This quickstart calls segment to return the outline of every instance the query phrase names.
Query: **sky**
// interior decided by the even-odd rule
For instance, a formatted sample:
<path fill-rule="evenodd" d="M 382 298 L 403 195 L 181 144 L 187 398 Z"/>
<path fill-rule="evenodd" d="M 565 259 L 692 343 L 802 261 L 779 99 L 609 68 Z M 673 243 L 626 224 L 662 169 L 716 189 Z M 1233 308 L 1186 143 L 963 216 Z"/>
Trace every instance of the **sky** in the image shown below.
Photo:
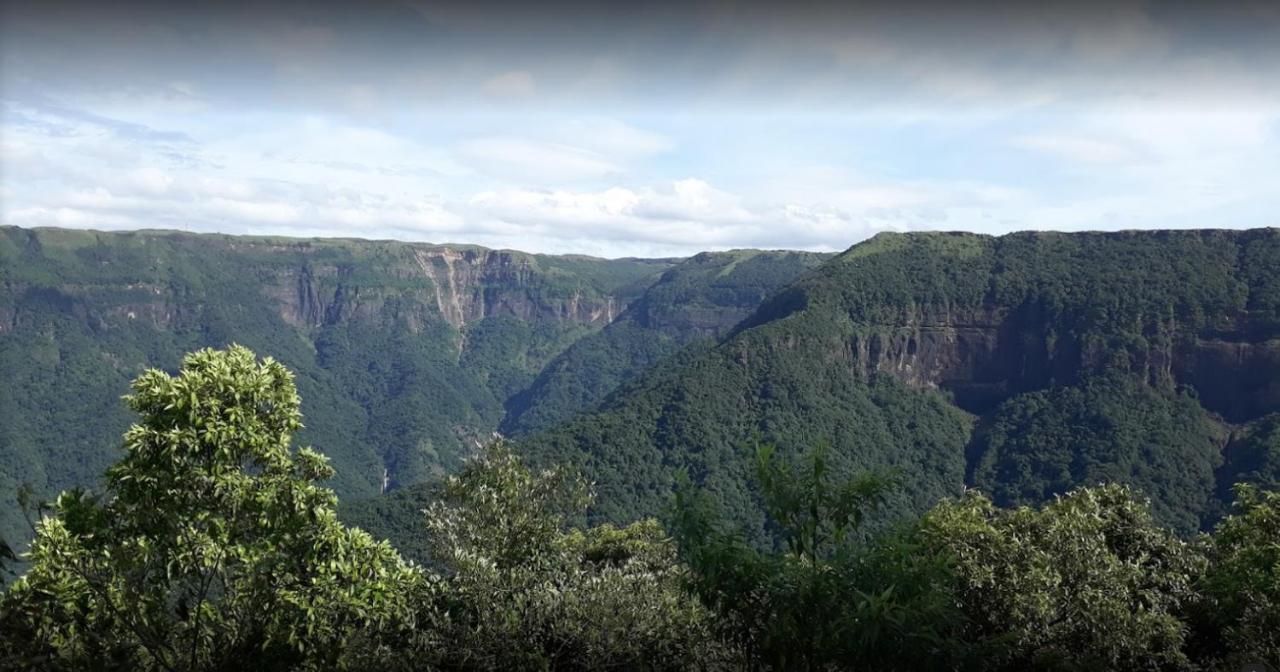
<path fill-rule="evenodd" d="M 0 2 L 0 224 L 105 229 L 163 228 L 231 233 L 399 239 L 605 256 L 673 256 L 741 247 L 840 250 L 884 230 L 1093 230 L 1280 226 L 1280 0 L 1206 3 L 1167 2 L 928 4 L 788 3 L 788 7 L 732 2 L 628 3 L 327 2 Z"/>

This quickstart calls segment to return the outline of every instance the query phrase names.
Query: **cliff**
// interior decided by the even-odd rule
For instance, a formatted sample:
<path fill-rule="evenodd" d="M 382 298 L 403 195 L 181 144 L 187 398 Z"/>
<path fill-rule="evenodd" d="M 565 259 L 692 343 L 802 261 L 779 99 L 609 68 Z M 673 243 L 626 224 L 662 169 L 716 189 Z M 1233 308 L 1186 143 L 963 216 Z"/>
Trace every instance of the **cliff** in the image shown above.
<path fill-rule="evenodd" d="M 996 238 L 959 234 L 885 234 L 853 248 L 813 277 L 800 281 L 761 307 L 738 331 L 772 323 L 781 347 L 796 347 L 797 338 L 824 343 L 829 358 L 863 379 L 884 372 L 913 387 L 946 390 L 965 409 L 979 414 L 1013 394 L 1057 384 L 1072 384 L 1104 367 L 1121 366 L 1156 386 L 1196 388 L 1204 407 L 1232 421 L 1247 421 L 1280 407 L 1280 305 L 1275 298 L 1280 281 L 1271 265 L 1280 262 L 1280 230 L 1265 229 L 1245 232 L 1205 231 L 1137 233 L 1019 234 Z M 818 329 L 789 322 L 829 322 Z M 926 258 L 931 268 L 911 268 Z"/>
<path fill-rule="evenodd" d="M 129 380 L 148 365 L 174 369 L 184 351 L 239 342 L 282 361 L 297 373 L 307 428 L 300 437 L 331 457 L 339 474 L 333 485 L 344 496 L 370 495 L 452 469 L 497 427 L 506 398 L 528 384 L 546 363 L 575 341 L 606 326 L 674 261 L 539 255 L 461 245 L 203 235 L 153 231 L 115 233 L 0 227 L 0 366 L 8 379 L 0 393 L 0 488 L 7 502 L 20 483 L 30 483 L 43 496 L 74 485 L 90 485 L 110 460 L 130 418 L 119 402 Z"/>
<path fill-rule="evenodd" d="M 1117 481 L 1137 486 L 1154 499 L 1159 516 L 1182 531 L 1194 530 L 1222 510 L 1215 498 L 1242 474 L 1221 469 L 1228 436 L 1280 409 L 1280 230 L 1021 234 L 996 237 L 957 233 L 883 234 L 853 247 L 774 293 L 710 349 L 681 358 L 621 388 L 596 410 L 525 441 L 527 451 L 545 462 L 576 462 L 612 497 L 595 512 L 601 519 L 623 519 L 662 512 L 674 474 L 682 470 L 720 496 L 726 509 L 747 526 L 763 520 L 750 474 L 751 446 L 763 440 L 794 456 L 816 443 L 831 443 L 838 469 L 874 469 L 897 475 L 898 487 L 885 509 L 888 516 L 918 512 L 967 486 L 985 488 L 1003 503 L 1032 503 L 1087 482 Z"/>

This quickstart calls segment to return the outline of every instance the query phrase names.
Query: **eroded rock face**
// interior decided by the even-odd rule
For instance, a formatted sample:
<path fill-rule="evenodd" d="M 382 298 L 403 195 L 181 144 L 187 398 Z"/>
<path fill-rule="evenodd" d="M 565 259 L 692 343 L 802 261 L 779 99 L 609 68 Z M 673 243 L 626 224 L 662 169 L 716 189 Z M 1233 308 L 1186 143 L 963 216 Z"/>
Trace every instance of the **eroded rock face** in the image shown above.
<path fill-rule="evenodd" d="M 311 263 L 278 272 L 262 291 L 278 303 L 281 316 L 293 326 L 316 327 L 353 319 L 400 319 L 416 332 L 432 318 L 440 318 L 457 329 L 490 316 L 509 316 L 524 320 L 547 319 L 578 323 L 602 325 L 612 320 L 622 307 L 620 298 L 611 296 L 586 297 L 581 290 L 554 286 L 550 278 L 527 256 L 504 251 L 441 248 L 415 249 L 410 261 L 380 269 L 386 280 L 355 277 L 351 266 Z"/>
<path fill-rule="evenodd" d="M 1224 338 L 1198 338 L 1189 341 L 1175 356 L 1174 369 L 1177 379 L 1190 385 L 1196 389 L 1204 406 L 1232 421 L 1241 421 L 1257 417 L 1280 408 L 1280 338 L 1255 341 Z"/>
<path fill-rule="evenodd" d="M 913 386 L 951 391 L 958 405 L 971 412 L 982 413 L 1009 396 L 1051 385 L 1075 383 L 1082 374 L 1105 364 L 1102 352 L 1115 352 L 1101 342 L 1081 343 L 1068 334 L 1058 334 L 1031 310 L 1005 310 L 989 307 L 975 311 L 906 315 L 900 324 L 861 328 L 847 342 L 840 356 L 859 376 L 888 373 Z M 1128 347 L 1128 368 L 1141 373 L 1153 384 L 1189 385 L 1195 389 L 1205 407 L 1231 421 L 1243 421 L 1280 408 L 1280 335 L 1257 327 L 1246 311 L 1210 329 L 1191 334 L 1174 324 L 1157 324 L 1144 345 Z"/>

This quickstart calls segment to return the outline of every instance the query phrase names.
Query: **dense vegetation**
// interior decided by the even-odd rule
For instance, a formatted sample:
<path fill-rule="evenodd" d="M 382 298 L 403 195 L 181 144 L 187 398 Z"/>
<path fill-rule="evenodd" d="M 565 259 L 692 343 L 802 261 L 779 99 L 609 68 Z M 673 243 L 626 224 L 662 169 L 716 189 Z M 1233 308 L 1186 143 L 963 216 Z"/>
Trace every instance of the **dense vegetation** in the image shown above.
<path fill-rule="evenodd" d="M 997 407 L 976 431 L 970 450 L 974 472 L 970 481 L 1004 506 L 1040 503 L 1079 484 L 1113 482 L 1130 484 L 1152 497 L 1157 517 L 1185 534 L 1198 530 L 1215 494 L 1215 472 L 1221 462 L 1222 437 L 1211 417 L 1187 391 L 1161 392 L 1128 375 L 1113 372 L 1084 380 L 1080 385 L 1059 387 L 1015 396 Z"/>
<path fill-rule="evenodd" d="M 603 260 L 397 243 L 11 229 L 0 230 L 0 367 L 9 383 L 0 390 L 0 532 L 21 546 L 28 534 L 11 493 L 28 483 L 44 496 L 94 480 L 119 455 L 106 439 L 128 424 L 116 401 L 132 376 L 153 365 L 172 370 L 185 350 L 237 341 L 276 355 L 296 372 L 309 420 L 300 437 L 334 460 L 344 516 L 423 552 L 404 520 L 496 429 L 518 437 L 535 464 L 577 464 L 602 493 L 588 518 L 618 522 L 662 514 L 677 472 L 683 468 L 760 541 L 771 537 L 749 467 L 755 442 L 775 443 L 786 457 L 820 440 L 832 442 L 832 467 L 841 474 L 872 468 L 900 474 L 904 482 L 877 511 L 880 520 L 917 515 L 966 484 L 984 487 L 1002 504 L 1035 503 L 1083 484 L 1122 481 L 1153 498 L 1157 519 L 1184 533 L 1212 524 L 1230 504 L 1235 481 L 1270 484 L 1280 479 L 1272 415 L 1280 411 L 1280 236 L 1274 230 L 1075 234 L 884 234 L 836 256 L 746 251 L 702 254 L 687 260 Z"/>
<path fill-rule="evenodd" d="M 550 362 L 527 389 L 509 399 L 501 431 L 510 437 L 551 428 L 595 404 L 621 385 L 638 377 L 662 359 L 672 356 L 692 342 L 721 336 L 754 310 L 766 297 L 830 256 L 815 253 L 739 250 L 727 252 L 698 254 L 665 272 L 658 281 L 602 331 L 579 340 Z"/>
<path fill-rule="evenodd" d="M 192 235 L 169 232 L 108 233 L 0 227 L 0 367 L 8 384 L 0 387 L 0 534 L 23 543 L 29 534 L 12 495 L 24 483 L 48 497 L 68 487 L 92 485 L 119 453 L 107 438 L 125 429 L 129 418 L 117 402 L 132 377 L 150 365 L 173 370 L 184 351 L 237 341 L 274 354 L 297 373 L 309 420 L 299 436 L 328 456 L 339 470 L 332 487 L 357 509 L 387 509 L 369 498 L 450 474 L 507 416 L 511 431 L 574 414 L 692 340 L 715 337 L 735 324 L 768 294 L 827 256 L 807 253 L 738 251 L 700 255 L 686 262 L 535 255 L 462 246 Z M 640 296 L 642 307 L 626 309 Z"/>
<path fill-rule="evenodd" d="M 1228 483 L 1246 482 L 1268 489 L 1280 489 L 1280 412 L 1267 415 L 1239 430 L 1226 447 L 1223 466 L 1220 471 L 1219 483 L 1225 484 L 1219 495 L 1226 500 L 1231 493 L 1225 489 Z"/>
<path fill-rule="evenodd" d="M 996 238 L 969 234 L 883 234 L 854 247 L 780 290 L 715 346 L 682 353 L 611 395 L 598 409 L 523 441 L 523 450 L 538 464 L 577 463 L 602 492 L 594 520 L 621 520 L 660 513 L 680 469 L 719 499 L 729 517 L 766 539 L 761 493 L 750 483 L 751 446 L 758 441 L 776 444 L 781 455 L 790 456 L 822 439 L 832 442 L 832 468 L 841 474 L 869 468 L 899 473 L 903 486 L 879 511 L 881 520 L 915 516 L 966 485 L 983 487 L 1002 504 L 1040 503 L 1078 486 L 1112 482 L 1130 485 L 1152 499 L 1157 520 L 1186 534 L 1213 524 L 1231 502 L 1230 487 L 1238 480 L 1268 485 L 1277 479 L 1273 428 L 1263 417 L 1280 409 L 1280 231 L 1260 230 L 1079 234 L 1018 233 Z"/>
<path fill-rule="evenodd" d="M 1210 534 L 1188 541 L 1157 524 L 1146 502 L 1131 489 L 1115 485 L 1071 490 L 1041 507 L 1000 508 L 976 492 L 950 498 L 892 530 L 868 530 L 869 514 L 898 486 L 896 477 L 862 472 L 847 478 L 832 468 L 832 448 L 819 446 L 790 461 L 769 445 L 755 450 L 751 466 L 769 522 L 785 546 L 768 551 L 746 542 L 741 528 L 717 513 L 717 497 L 686 478 L 673 503 L 674 539 L 653 519 L 587 528 L 571 524 L 592 495 L 579 475 L 562 468 L 530 470 L 502 443 L 490 445 L 445 483 L 419 520 L 432 555 L 426 566 L 406 562 L 390 546 L 337 521 L 334 494 L 316 483 L 333 474 L 324 455 L 290 445 L 302 415 L 293 377 L 282 365 L 237 347 L 188 354 L 177 376 L 150 369 L 136 379 L 127 402 L 139 419 L 124 435 L 124 457 L 107 471 L 104 492 L 65 491 L 39 522 L 27 572 L 0 599 L 0 667 L 8 669 L 276 670 L 305 669 L 790 669 L 1161 670 L 1231 669 L 1280 657 L 1280 494 L 1241 485 L 1235 510 Z"/>
<path fill-rule="evenodd" d="M 6 597 L 7 614 L 34 652 L 48 652 L 51 666 L 77 668 L 226 669 L 237 661 L 259 659 L 268 667 L 287 667 L 303 660 L 332 666 L 361 646 L 378 647 L 379 623 L 400 623 L 411 606 L 403 589 L 418 579 L 387 544 L 337 522 L 333 493 L 313 483 L 333 475 L 325 457 L 307 448 L 291 452 L 291 434 L 301 427 L 299 400 L 289 372 L 272 359 L 258 363 L 247 348 L 200 351 L 186 358 L 179 377 L 151 369 L 135 380 L 127 404 L 142 417 L 124 436 L 125 457 L 106 473 L 106 492 L 100 498 L 81 491 L 63 492 L 39 527 L 30 551 L 31 568 Z"/>
<path fill-rule="evenodd" d="M 151 365 L 173 371 L 185 351 L 237 342 L 274 355 L 296 372 L 308 420 L 299 436 L 329 457 L 339 469 L 332 486 L 345 497 L 365 497 L 452 471 L 500 423 L 506 398 L 529 383 L 545 364 L 570 343 L 606 324 L 611 304 L 619 311 L 673 262 L 560 257 L 389 242 L 314 240 L 197 235 L 162 232 L 109 233 L 0 227 L 0 422 L 0 535 L 20 543 L 30 534 L 18 513 L 14 493 L 25 483 L 47 498 L 68 487 L 92 485 L 119 454 L 110 438 L 126 429 L 130 418 L 118 402 L 132 377 Z"/>

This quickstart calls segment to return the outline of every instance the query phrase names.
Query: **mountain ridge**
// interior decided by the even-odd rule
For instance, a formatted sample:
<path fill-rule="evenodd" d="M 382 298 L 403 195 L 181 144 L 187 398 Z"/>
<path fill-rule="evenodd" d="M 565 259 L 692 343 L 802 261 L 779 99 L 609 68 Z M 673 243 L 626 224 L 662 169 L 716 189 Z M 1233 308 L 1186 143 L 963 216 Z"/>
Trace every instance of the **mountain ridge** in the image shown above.
<path fill-rule="evenodd" d="M 306 427 L 299 439 L 327 453 L 339 469 L 332 486 L 346 499 L 366 497 L 450 472 L 498 427 L 507 399 L 526 387 L 560 352 L 611 323 L 663 273 L 685 260 L 624 258 L 611 260 L 581 255 L 543 255 L 465 245 L 236 236 L 168 231 L 110 232 L 49 228 L 0 227 L 0 366 L 9 381 L 0 394 L 0 536 L 25 538 L 13 498 L 19 484 L 31 483 L 39 496 L 52 496 L 65 487 L 92 484 L 117 451 L 118 437 L 131 420 L 118 398 L 128 391 L 128 381 L 147 367 L 174 368 L 185 351 L 239 342 L 281 361 L 294 370 L 303 396 Z"/>
<path fill-rule="evenodd" d="M 13 382 L 0 392 L 0 478 L 6 491 L 31 481 L 45 494 L 90 481 L 114 453 L 114 438 L 129 421 L 117 400 L 129 378 L 146 366 L 172 367 L 188 349 L 239 342 L 282 360 L 297 373 L 309 427 L 300 438 L 331 455 L 339 472 L 333 486 L 350 502 L 447 474 L 497 429 L 516 436 L 534 462 L 576 464 L 601 486 L 595 517 L 620 521 L 664 511 L 674 473 L 685 469 L 749 526 L 762 523 L 746 462 L 754 440 L 782 440 L 784 453 L 831 441 L 838 470 L 870 468 L 899 474 L 904 482 L 885 516 L 918 512 L 938 498 L 974 486 L 993 491 L 1002 504 L 1033 503 L 1071 484 L 1101 479 L 1135 482 L 1151 491 L 1164 520 L 1187 532 L 1220 515 L 1223 485 L 1240 473 L 1257 483 L 1279 478 L 1273 427 L 1280 403 L 1280 235 L 1278 229 L 1076 233 L 1026 232 L 999 236 L 943 232 L 883 233 L 837 254 L 747 250 L 702 253 L 683 260 L 603 259 L 418 243 L 0 227 L 0 366 Z"/>
<path fill-rule="evenodd" d="M 887 508 L 907 514 L 970 485 L 992 489 L 994 482 L 965 482 L 976 443 L 1027 481 L 1017 492 L 1056 492 L 1043 484 L 1107 478 L 1146 485 L 1166 520 L 1189 532 L 1220 510 L 1212 500 L 1223 445 L 1212 440 L 1215 412 L 1239 428 L 1280 409 L 1280 229 L 1110 233 L 1016 233 L 999 237 L 938 233 L 885 234 L 858 244 L 774 294 L 712 348 L 676 370 L 655 371 L 602 403 L 599 410 L 527 440 L 524 449 L 538 461 L 578 463 L 605 493 L 595 515 L 610 520 L 662 512 L 675 471 L 687 470 L 746 524 L 761 520 L 749 481 L 749 447 L 756 437 L 782 444 L 783 453 L 795 453 L 816 441 L 832 441 L 844 469 L 867 468 L 906 472 L 906 492 Z M 1060 389 L 1079 389 L 1108 372 L 1121 372 L 1124 384 L 1097 386 L 1090 403 L 1048 420 L 1034 394 Z M 1062 426 L 1110 426 L 1087 445 L 1055 437 Z M 988 427 L 992 421 L 1019 424 L 1012 437 L 1039 436 L 1029 444 L 995 440 Z M 1175 421 L 1190 429 L 1178 437 L 1165 437 L 1157 429 Z M 1063 455 L 1027 456 L 1028 446 L 1049 446 Z M 1178 443 L 1166 451 L 1147 441 L 1143 432 Z M 1143 470 L 1170 455 L 1181 456 L 1161 472 Z M 1002 503 L 1029 503 L 1013 493 Z M 1125 409 L 1128 402 L 1142 407 L 1138 415 Z M 911 407 L 910 421 L 894 416 Z"/>

